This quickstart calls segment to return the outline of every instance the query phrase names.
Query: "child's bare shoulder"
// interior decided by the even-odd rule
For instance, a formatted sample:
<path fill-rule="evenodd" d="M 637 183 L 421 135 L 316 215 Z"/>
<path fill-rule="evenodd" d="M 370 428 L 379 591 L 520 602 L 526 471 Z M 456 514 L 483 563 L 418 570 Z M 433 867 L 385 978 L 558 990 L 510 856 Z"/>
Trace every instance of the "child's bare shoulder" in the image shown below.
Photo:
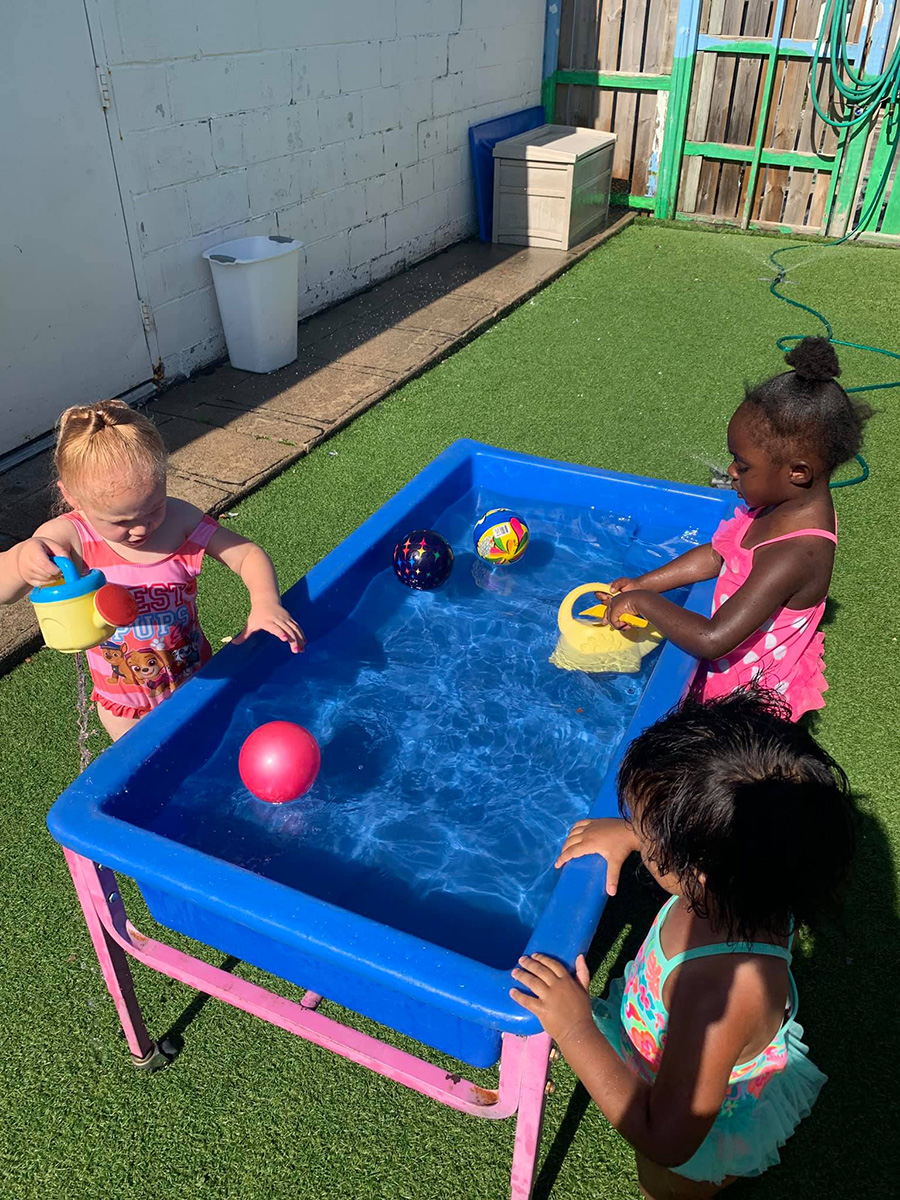
<path fill-rule="evenodd" d="M 75 523 L 63 515 L 47 520 L 35 530 L 33 536 L 37 538 L 45 538 L 51 540 L 67 550 L 80 557 L 81 553 L 81 540 Z"/>
<path fill-rule="evenodd" d="M 180 535 L 180 540 L 184 540 L 197 526 L 205 515 L 199 507 L 182 499 L 170 497 L 167 502 L 167 518 L 171 523 L 172 532 Z"/>

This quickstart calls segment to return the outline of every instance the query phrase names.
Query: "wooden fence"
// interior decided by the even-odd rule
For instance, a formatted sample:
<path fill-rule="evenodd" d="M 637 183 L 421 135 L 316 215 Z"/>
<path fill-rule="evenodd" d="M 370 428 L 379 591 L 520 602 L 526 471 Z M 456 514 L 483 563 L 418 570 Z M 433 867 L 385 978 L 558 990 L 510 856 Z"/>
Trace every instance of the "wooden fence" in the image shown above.
<path fill-rule="evenodd" d="M 547 69 L 543 98 L 548 120 L 616 132 L 612 201 L 652 211 L 658 217 L 708 221 L 789 232 L 843 236 L 858 215 L 881 176 L 900 124 L 896 111 L 849 139 L 818 118 L 810 98 L 812 70 L 823 7 L 822 0 L 558 0 L 558 19 L 548 20 Z M 900 4 L 895 0 L 854 0 L 849 23 L 850 61 L 857 70 L 878 74 L 900 36 Z M 867 225 L 866 236 L 900 241 L 900 187 L 890 183 L 881 205 Z M 828 112 L 833 100 L 828 62 L 824 60 L 818 73 L 819 103 Z"/>

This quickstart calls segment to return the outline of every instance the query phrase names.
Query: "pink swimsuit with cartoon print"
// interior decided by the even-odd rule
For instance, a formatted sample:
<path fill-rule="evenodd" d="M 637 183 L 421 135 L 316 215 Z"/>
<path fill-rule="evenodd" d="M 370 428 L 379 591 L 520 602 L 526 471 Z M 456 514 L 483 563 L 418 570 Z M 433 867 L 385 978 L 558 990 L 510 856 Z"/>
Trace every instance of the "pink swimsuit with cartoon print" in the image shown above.
<path fill-rule="evenodd" d="M 126 586 L 138 604 L 138 617 L 132 626 L 117 630 L 110 640 L 86 652 L 93 682 L 92 700 L 117 716 L 136 718 L 158 705 L 211 658 L 211 648 L 199 624 L 197 609 L 197 580 L 208 543 L 219 523 L 205 515 L 175 553 L 157 562 L 142 564 L 124 560 L 78 513 L 63 514 L 76 527 L 81 543 L 81 555 L 86 567 L 101 569 L 108 582 Z"/>
<path fill-rule="evenodd" d="M 753 634 L 731 652 L 718 660 L 701 663 L 692 691 L 702 699 L 725 695 L 756 682 L 782 696 L 790 704 L 792 720 L 796 721 L 806 712 L 824 707 L 823 695 L 828 686 L 824 678 L 823 636 L 818 627 L 824 613 L 826 599 L 806 609 L 780 608 Z M 732 518 L 722 522 L 712 540 L 712 546 L 724 560 L 714 592 L 713 613 L 746 582 L 753 567 L 754 552 L 762 547 L 801 537 L 815 536 L 825 538 L 837 545 L 836 534 L 820 529 L 803 529 L 765 541 L 749 549 L 743 548 L 742 543 L 754 520 L 751 511 L 741 506 Z"/>

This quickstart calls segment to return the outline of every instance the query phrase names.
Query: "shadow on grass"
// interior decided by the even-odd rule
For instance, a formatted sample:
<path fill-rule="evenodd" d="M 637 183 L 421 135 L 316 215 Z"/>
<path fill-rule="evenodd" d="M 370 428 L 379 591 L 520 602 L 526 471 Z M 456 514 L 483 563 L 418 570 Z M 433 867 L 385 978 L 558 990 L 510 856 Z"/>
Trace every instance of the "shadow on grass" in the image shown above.
<path fill-rule="evenodd" d="M 887 834 L 880 820 L 867 810 L 860 817 L 854 873 L 842 919 L 817 933 L 806 953 L 798 951 L 793 966 L 800 996 L 800 1018 L 812 1059 L 829 1078 L 810 1117 L 803 1121 L 783 1151 L 783 1164 L 754 1183 L 737 1183 L 728 1196 L 778 1200 L 784 1196 L 871 1197 L 896 1194 L 900 1163 L 900 1144 L 896 1136 L 896 1089 L 894 1065 L 900 1055 L 900 1030 L 895 1016 L 900 982 L 900 964 L 895 950 L 900 943 L 895 868 Z"/>
<path fill-rule="evenodd" d="M 168 1043 L 176 1054 L 180 1054 L 184 1048 L 184 1036 L 188 1028 L 199 1015 L 212 997 L 208 994 L 200 992 L 196 994 L 194 998 L 186 1007 L 173 1023 L 163 1036 L 160 1043 Z M 230 973 L 234 972 L 241 960 L 232 956 L 227 956 L 219 966 L 220 970 Z"/>

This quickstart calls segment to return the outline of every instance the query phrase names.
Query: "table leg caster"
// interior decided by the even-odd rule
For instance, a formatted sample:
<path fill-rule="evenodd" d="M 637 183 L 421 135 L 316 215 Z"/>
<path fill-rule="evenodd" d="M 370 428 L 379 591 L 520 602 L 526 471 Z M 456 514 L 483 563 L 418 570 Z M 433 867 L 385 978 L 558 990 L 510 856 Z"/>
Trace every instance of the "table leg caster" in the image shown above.
<path fill-rule="evenodd" d="M 166 1040 L 154 1042 L 150 1051 L 142 1058 L 132 1057 L 132 1062 L 135 1068 L 143 1072 L 152 1073 L 164 1069 L 177 1057 L 177 1049 Z"/>

